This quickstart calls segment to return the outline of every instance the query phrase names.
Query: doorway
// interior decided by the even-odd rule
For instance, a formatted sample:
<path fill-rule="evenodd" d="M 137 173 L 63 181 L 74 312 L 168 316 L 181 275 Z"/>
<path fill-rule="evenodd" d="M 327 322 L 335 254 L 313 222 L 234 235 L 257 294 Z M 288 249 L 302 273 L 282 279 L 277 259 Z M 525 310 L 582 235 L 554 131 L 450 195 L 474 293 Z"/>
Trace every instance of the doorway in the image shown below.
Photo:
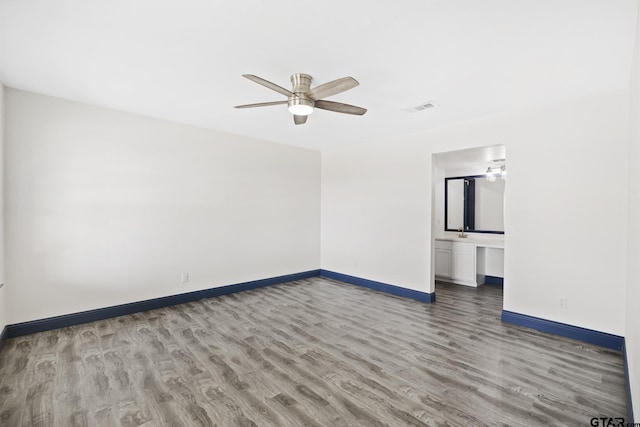
<path fill-rule="evenodd" d="M 491 287 L 500 290 L 500 304 L 502 304 L 502 290 L 504 286 L 504 267 L 505 233 L 504 210 L 507 181 L 507 167 L 506 148 L 503 144 L 433 154 L 432 173 L 432 278 L 437 292 L 439 287 L 446 293 L 479 290 L 483 287 Z"/>

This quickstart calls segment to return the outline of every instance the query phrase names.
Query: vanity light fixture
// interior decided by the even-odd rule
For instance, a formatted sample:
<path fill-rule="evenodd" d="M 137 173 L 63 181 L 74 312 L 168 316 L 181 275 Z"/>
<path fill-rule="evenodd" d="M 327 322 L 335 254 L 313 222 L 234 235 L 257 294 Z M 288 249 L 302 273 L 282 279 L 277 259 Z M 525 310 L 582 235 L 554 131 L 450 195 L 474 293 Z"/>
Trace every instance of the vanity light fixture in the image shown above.
<path fill-rule="evenodd" d="M 490 166 L 488 167 L 486 172 L 485 175 L 487 181 L 492 182 L 496 180 L 498 176 L 499 177 L 504 180 L 505 178 L 506 173 L 506 169 L 505 164 L 501 166 L 492 167 Z"/>
<path fill-rule="evenodd" d="M 486 173 L 486 180 L 490 182 L 494 182 L 496 179 L 496 175 L 490 166 L 489 168 L 488 166 Z"/>

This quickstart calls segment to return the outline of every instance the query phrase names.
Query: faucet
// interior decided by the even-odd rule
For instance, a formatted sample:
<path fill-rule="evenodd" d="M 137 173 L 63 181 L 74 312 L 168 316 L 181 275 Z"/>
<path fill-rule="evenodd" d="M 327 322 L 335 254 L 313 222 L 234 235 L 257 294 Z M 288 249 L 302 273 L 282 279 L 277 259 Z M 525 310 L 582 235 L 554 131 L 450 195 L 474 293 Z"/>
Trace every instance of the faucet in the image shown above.
<path fill-rule="evenodd" d="M 461 228 L 458 228 L 459 233 L 458 236 L 460 238 L 466 238 L 467 236 L 467 234 L 465 234 L 463 227 L 459 227 Z"/>

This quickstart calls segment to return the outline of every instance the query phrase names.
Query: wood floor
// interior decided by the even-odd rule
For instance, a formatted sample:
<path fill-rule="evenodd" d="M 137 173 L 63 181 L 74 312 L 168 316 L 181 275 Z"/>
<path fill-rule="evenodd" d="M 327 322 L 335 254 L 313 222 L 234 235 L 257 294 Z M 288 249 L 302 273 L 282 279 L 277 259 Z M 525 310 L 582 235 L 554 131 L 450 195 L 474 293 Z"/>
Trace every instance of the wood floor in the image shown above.
<path fill-rule="evenodd" d="M 622 356 L 618 352 L 501 323 L 501 289 L 492 287 L 468 288 L 462 286 L 437 284 L 437 303 L 429 305 L 322 278 L 315 278 L 7 340 L 0 354 L 0 426 L 313 426 L 556 425 L 588 425 L 592 416 L 625 417 L 626 410 Z"/>

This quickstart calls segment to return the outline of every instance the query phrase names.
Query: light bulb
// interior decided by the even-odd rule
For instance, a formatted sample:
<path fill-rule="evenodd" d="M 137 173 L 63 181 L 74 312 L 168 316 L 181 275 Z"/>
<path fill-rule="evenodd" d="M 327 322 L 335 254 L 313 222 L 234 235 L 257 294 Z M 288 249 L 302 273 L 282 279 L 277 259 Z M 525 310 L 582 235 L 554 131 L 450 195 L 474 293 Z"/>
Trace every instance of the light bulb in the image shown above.
<path fill-rule="evenodd" d="M 296 95 L 289 98 L 288 103 L 288 111 L 294 115 L 307 116 L 313 112 L 314 108 L 314 101 L 304 95 L 300 95 L 296 94 Z"/>
<path fill-rule="evenodd" d="M 490 167 L 488 167 L 486 173 L 486 180 L 490 182 L 494 182 L 496 179 L 496 172 Z"/>
<path fill-rule="evenodd" d="M 295 115 L 299 115 L 306 116 L 311 114 L 314 110 L 313 106 L 302 104 L 292 104 L 294 105 L 289 105 L 288 110 L 291 113 Z"/>

